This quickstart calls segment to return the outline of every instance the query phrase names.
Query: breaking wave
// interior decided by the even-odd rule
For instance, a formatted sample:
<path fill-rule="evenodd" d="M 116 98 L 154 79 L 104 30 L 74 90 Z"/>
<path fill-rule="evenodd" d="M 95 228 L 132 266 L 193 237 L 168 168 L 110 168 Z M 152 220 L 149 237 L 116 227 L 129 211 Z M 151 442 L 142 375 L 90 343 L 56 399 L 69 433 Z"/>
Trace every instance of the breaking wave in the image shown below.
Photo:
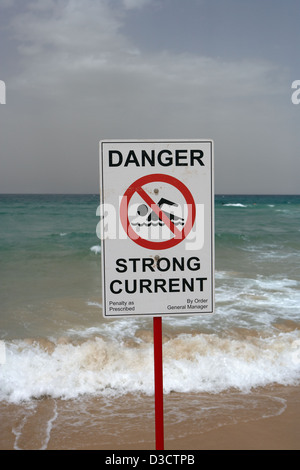
<path fill-rule="evenodd" d="M 1 381 L 0 390 L 0 399 L 16 403 L 26 400 L 48 396 L 67 399 L 86 394 L 106 396 L 137 392 L 145 394 L 153 394 L 153 346 L 152 330 L 136 329 L 134 333 L 118 341 L 114 339 L 99 335 L 75 341 L 67 338 L 61 338 L 55 341 L 43 338 L 12 341 L 6 343 L 6 362 L 0 366 Z M 275 383 L 287 385 L 299 383 L 300 375 L 300 333 L 298 328 L 262 336 L 249 331 L 232 331 L 230 335 L 204 334 L 193 334 L 165 335 L 163 348 L 164 366 L 164 392 L 207 392 L 216 393 L 233 388 L 246 392 L 256 387 Z"/>

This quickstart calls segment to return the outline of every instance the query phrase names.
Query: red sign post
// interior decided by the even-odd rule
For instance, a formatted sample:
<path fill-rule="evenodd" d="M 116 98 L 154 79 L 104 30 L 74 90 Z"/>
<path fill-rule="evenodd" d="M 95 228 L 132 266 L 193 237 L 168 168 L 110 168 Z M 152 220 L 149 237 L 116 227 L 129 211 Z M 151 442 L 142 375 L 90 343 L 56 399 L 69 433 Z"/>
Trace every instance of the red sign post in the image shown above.
<path fill-rule="evenodd" d="M 164 422 L 163 399 L 163 366 L 162 343 L 162 317 L 153 317 L 153 327 L 154 349 L 154 372 L 155 394 L 155 423 L 156 445 L 156 450 L 164 450 Z"/>

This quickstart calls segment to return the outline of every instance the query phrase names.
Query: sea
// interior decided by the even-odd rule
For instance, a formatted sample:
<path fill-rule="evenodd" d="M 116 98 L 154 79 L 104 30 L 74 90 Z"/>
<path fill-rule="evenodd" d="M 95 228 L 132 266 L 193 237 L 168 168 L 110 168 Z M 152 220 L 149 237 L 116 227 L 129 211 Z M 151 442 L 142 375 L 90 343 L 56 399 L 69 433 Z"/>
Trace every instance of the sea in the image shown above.
<path fill-rule="evenodd" d="M 41 195 L 1 194 L 0 202 L 0 449 L 58 449 L 111 448 L 126 446 L 126 436 L 132 435 L 132 446 L 141 445 L 154 434 L 153 324 L 152 318 L 142 317 L 103 318 L 102 311 L 101 269 L 101 241 L 97 235 L 99 195 Z M 285 399 L 266 393 L 272 387 L 299 387 L 300 378 L 300 195 L 215 195 L 215 313 L 206 315 L 164 316 L 162 321 L 165 415 L 167 430 L 172 438 L 185 437 L 195 426 L 199 432 L 239 421 L 253 420 L 278 415 L 286 408 Z"/>

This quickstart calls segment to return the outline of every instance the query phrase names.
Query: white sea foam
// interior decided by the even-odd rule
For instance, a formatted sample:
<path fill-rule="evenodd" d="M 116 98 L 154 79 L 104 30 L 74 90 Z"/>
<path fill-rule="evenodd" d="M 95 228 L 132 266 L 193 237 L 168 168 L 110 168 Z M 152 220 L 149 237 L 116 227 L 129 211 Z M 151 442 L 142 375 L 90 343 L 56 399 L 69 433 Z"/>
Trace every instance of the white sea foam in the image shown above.
<path fill-rule="evenodd" d="M 299 315 L 300 296 L 299 281 L 294 279 L 284 278 L 277 276 L 263 276 L 259 275 L 255 278 L 248 278 L 239 276 L 237 272 L 234 276 L 229 273 L 222 272 L 215 278 L 218 282 L 215 295 L 217 311 L 221 311 L 223 316 L 234 316 L 234 321 L 237 326 L 241 326 L 243 321 L 249 322 L 249 325 L 256 323 L 261 323 L 262 325 L 269 326 L 284 312 L 284 319 L 298 321 Z M 238 316 L 234 315 L 238 312 Z"/>
<path fill-rule="evenodd" d="M 231 207 L 246 207 L 248 206 L 241 203 L 226 203 L 228 204 L 224 204 L 224 206 Z"/>
<path fill-rule="evenodd" d="M 95 306 L 101 308 L 102 308 L 102 304 L 98 302 L 89 301 L 88 300 L 87 305 L 91 306 Z"/>
<path fill-rule="evenodd" d="M 40 449 L 41 450 L 46 450 L 48 446 L 48 445 L 51 435 L 52 428 L 54 423 L 58 416 L 57 408 L 57 404 L 58 403 L 54 402 L 53 407 L 53 414 L 48 421 L 46 425 L 45 432 L 45 438 Z"/>
<path fill-rule="evenodd" d="M 14 450 L 22 450 L 19 444 L 19 441 L 22 436 L 22 433 L 28 419 L 32 414 L 36 412 L 36 404 L 33 402 L 29 403 L 27 403 L 24 407 L 24 414 L 21 419 L 18 420 L 18 424 L 14 427 L 12 429 L 12 434 L 14 434 L 15 438 L 14 446 Z"/>
<path fill-rule="evenodd" d="M 90 249 L 90 251 L 95 252 L 93 253 L 97 254 L 101 253 L 101 246 L 99 245 L 94 245 L 96 246 L 92 246 Z"/>
<path fill-rule="evenodd" d="M 15 436 L 14 446 L 14 450 L 24 450 L 24 444 L 23 433 L 24 429 L 31 420 L 36 416 L 38 407 L 37 402 L 30 401 L 32 402 L 23 403 L 22 412 L 23 416 L 18 420 L 18 424 L 12 428 L 12 432 Z M 57 402 L 53 400 L 53 406 L 52 413 L 49 418 L 46 422 L 40 422 L 37 431 L 37 436 L 30 436 L 36 439 L 35 444 L 39 450 L 46 450 L 51 436 L 53 425 L 56 420 L 58 416 L 57 406 Z"/>
<path fill-rule="evenodd" d="M 96 337 L 85 340 L 78 344 L 55 344 L 52 351 L 36 343 L 31 344 L 21 341 L 9 343 L 6 362 L 1 368 L 0 399 L 16 402 L 45 396 L 68 398 L 75 398 L 83 394 L 109 395 L 137 392 L 153 395 L 153 348 L 150 330 L 148 334 L 135 332 L 130 341 L 118 341 Z M 254 387 L 263 386 L 271 383 L 288 384 L 298 383 L 300 379 L 300 332 L 295 330 L 288 332 L 282 332 L 261 338 L 256 336 L 224 337 L 213 334 L 182 334 L 169 339 L 164 344 L 164 384 L 165 394 L 172 391 L 185 392 L 197 391 L 216 393 L 233 387 L 238 390 L 247 391 Z"/>

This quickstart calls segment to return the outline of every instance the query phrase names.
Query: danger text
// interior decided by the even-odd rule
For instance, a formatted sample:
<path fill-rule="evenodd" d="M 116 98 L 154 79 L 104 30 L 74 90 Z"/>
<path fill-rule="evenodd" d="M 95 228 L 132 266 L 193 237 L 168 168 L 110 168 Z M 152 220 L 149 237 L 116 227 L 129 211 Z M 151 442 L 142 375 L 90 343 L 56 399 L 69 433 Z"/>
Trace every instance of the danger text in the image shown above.
<path fill-rule="evenodd" d="M 179 166 L 197 166 L 195 165 L 206 166 L 203 161 L 204 153 L 201 149 L 193 149 L 187 150 L 183 149 L 175 150 L 174 152 L 169 149 L 163 149 L 157 152 L 154 150 L 147 151 L 142 149 L 139 153 L 133 150 L 129 150 L 124 156 L 120 150 L 109 150 L 108 154 L 109 158 L 109 167 L 119 167 L 123 165 L 125 167 L 132 165 L 139 167 L 152 166 L 161 165 L 159 166 L 167 167 L 172 165 Z"/>

